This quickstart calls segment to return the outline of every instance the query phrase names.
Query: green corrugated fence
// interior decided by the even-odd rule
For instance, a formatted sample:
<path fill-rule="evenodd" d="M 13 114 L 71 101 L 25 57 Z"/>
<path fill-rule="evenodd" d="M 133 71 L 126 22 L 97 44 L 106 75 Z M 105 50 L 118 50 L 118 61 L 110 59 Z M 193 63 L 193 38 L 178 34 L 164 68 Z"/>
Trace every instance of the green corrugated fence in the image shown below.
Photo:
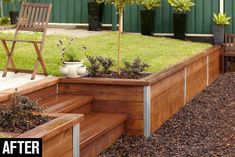
<path fill-rule="evenodd" d="M 87 0 L 29 0 L 29 2 L 40 3 L 52 3 L 53 7 L 51 19 L 51 22 L 62 23 L 87 23 L 88 19 L 87 6 Z M 188 33 L 207 34 L 211 33 L 212 23 L 213 25 L 212 17 L 214 12 L 219 13 L 219 0 L 193 0 L 197 4 L 192 9 L 188 16 Z M 173 10 L 169 5 L 167 0 L 162 0 L 162 4 L 161 7 L 155 9 L 155 33 L 172 33 L 173 29 L 173 22 L 172 18 Z M 132 5 L 125 8 L 124 17 L 124 31 L 131 32 L 140 32 L 140 11 L 143 7 L 136 5 Z M 232 25 L 227 27 L 226 30 L 229 32 L 235 32 L 235 12 L 232 10 L 235 10 L 235 0 L 224 0 L 224 10 L 228 15 L 233 17 L 232 21 Z M 106 24 L 116 23 L 116 15 L 114 11 L 114 7 L 110 5 L 105 5 L 104 16 L 103 22 Z M 4 4 L 4 15 L 8 16 L 8 11 L 13 7 L 9 4 Z M 19 9 L 20 5 L 18 3 L 17 8 Z"/>
<path fill-rule="evenodd" d="M 219 0 L 195 0 L 196 6 L 192 7 L 192 9 L 188 16 L 188 32 L 191 33 L 211 33 L 212 19 L 213 12 L 218 12 L 219 8 Z M 171 33 L 173 30 L 173 10 L 171 6 L 170 7 L 167 0 L 162 0 L 162 5 L 159 7 L 155 9 L 155 32 L 160 33 Z M 140 11 L 142 8 L 141 6 L 133 5 L 131 6 L 127 6 L 125 11 L 124 22 L 124 30 L 130 32 L 139 32 L 141 28 L 140 27 Z"/>

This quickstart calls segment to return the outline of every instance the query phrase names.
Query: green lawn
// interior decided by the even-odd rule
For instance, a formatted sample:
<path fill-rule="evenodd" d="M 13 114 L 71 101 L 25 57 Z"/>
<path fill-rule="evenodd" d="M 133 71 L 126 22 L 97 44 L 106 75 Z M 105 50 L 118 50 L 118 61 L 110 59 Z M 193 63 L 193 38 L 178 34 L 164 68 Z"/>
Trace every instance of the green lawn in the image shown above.
<path fill-rule="evenodd" d="M 210 44 L 190 42 L 188 41 L 183 41 L 166 38 L 150 37 L 143 36 L 136 34 L 124 34 L 122 37 L 122 44 L 121 55 L 122 61 L 125 60 L 131 61 L 135 58 L 138 57 L 142 59 L 151 66 L 148 70 L 150 72 L 156 72 L 166 68 L 171 65 L 178 63 L 184 59 L 194 55 L 211 46 Z M 107 33 L 105 34 L 83 38 L 76 38 L 73 44 L 74 48 L 78 49 L 78 54 L 85 62 L 87 65 L 85 54 L 94 55 L 100 55 L 113 58 L 117 64 L 117 33 Z M 60 53 L 56 45 L 59 39 L 64 39 L 67 37 L 63 36 L 48 35 L 46 39 L 43 55 L 46 63 L 49 74 L 54 75 L 59 75 L 59 67 L 58 63 L 60 60 Z M 14 56 L 14 60 L 17 68 L 27 68 L 32 69 L 34 64 L 35 58 L 36 56 L 32 45 L 26 44 L 18 43 Z M 26 34 L 20 34 L 19 39 L 30 39 L 39 40 L 40 35 L 36 33 L 32 35 Z M 3 49 L 2 44 L 0 47 L 0 68 L 2 69 L 6 61 L 5 52 Z M 13 34 L 6 34 L 0 33 L 0 38 L 9 38 L 13 37 Z M 82 47 L 86 47 L 87 49 L 83 51 Z"/>

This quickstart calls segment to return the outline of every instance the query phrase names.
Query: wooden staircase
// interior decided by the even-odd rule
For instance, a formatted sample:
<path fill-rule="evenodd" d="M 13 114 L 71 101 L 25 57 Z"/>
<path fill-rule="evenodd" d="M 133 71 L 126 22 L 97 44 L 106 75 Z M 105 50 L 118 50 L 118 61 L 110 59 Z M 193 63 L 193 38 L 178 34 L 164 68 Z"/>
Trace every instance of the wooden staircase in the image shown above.
<path fill-rule="evenodd" d="M 114 143 L 125 131 L 125 126 L 126 116 L 121 114 L 102 113 L 98 112 L 92 112 L 92 105 L 93 97 L 89 96 L 73 95 L 55 95 L 55 96 L 44 99 L 40 101 L 41 106 L 48 112 L 69 113 L 77 113 L 85 115 L 84 119 L 80 125 L 80 155 L 83 157 L 91 157 L 96 156 L 105 149 Z"/>

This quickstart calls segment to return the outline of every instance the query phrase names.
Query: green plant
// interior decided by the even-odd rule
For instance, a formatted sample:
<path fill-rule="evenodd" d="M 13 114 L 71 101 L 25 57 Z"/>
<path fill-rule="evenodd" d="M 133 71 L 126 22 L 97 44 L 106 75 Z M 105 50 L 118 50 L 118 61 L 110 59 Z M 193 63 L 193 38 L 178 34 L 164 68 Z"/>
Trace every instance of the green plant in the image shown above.
<path fill-rule="evenodd" d="M 43 112 L 42 108 L 38 105 L 37 101 L 33 100 L 32 100 L 28 97 L 24 96 L 19 93 L 15 92 L 11 98 L 10 99 L 10 103 L 8 104 L 4 104 L 0 105 L 0 126 L 1 130 L 0 131 L 4 131 L 9 132 L 7 131 L 18 132 L 24 132 L 25 130 L 29 130 L 35 127 L 35 122 L 39 124 L 43 122 L 47 122 L 47 117 L 43 117 L 40 115 L 35 115 L 35 113 L 41 113 Z M 36 117 L 36 122 L 35 120 Z"/>
<path fill-rule="evenodd" d="M 229 19 L 230 21 L 231 17 L 227 17 L 227 15 L 222 13 L 216 14 L 214 12 L 213 16 L 214 14 L 213 19 L 213 20 L 216 24 L 217 25 L 221 25 L 222 26 L 226 25 L 230 25 Z"/>
<path fill-rule="evenodd" d="M 80 61 L 78 56 L 78 53 L 77 52 L 81 50 L 77 49 L 76 50 L 73 46 L 72 48 L 72 44 L 74 40 L 73 38 L 67 38 L 64 40 L 59 40 L 57 44 L 58 49 L 59 47 L 61 57 L 59 65 L 63 65 L 65 61 L 66 62 L 73 62 Z M 84 46 L 83 49 L 86 49 Z"/>
<path fill-rule="evenodd" d="M 159 7 L 161 2 L 161 0 L 141 0 L 138 2 L 142 5 L 143 5 L 144 8 L 148 10 L 150 10 L 154 8 L 155 7 Z"/>
<path fill-rule="evenodd" d="M 97 58 L 98 57 L 86 55 L 87 59 L 89 63 L 88 67 L 89 75 L 89 76 L 94 77 L 95 77 L 99 74 L 99 70 L 101 65 Z"/>
<path fill-rule="evenodd" d="M 110 58 L 105 58 L 101 56 L 97 57 L 97 59 L 101 65 L 104 73 L 107 74 L 111 73 L 110 72 L 110 69 L 113 65 L 113 60 Z"/>
<path fill-rule="evenodd" d="M 6 25 L 10 23 L 10 18 L 8 17 L 1 17 L 0 20 L 0 24 L 2 25 Z"/>
<path fill-rule="evenodd" d="M 190 11 L 190 7 L 194 6 L 196 4 L 191 0 L 168 0 L 169 4 L 173 7 L 175 12 L 178 13 L 185 13 Z"/>
<path fill-rule="evenodd" d="M 130 78 L 134 78 L 140 75 L 142 74 L 140 73 L 144 71 L 151 66 L 149 66 L 149 65 L 143 62 L 140 58 L 136 58 L 133 62 L 124 61 L 124 68 L 122 70 L 123 75 L 127 75 Z"/>
<path fill-rule="evenodd" d="M 124 9 L 127 4 L 139 3 L 138 2 L 138 0 L 95 0 L 99 3 L 109 3 L 114 5 L 118 13 L 119 17 L 119 22 L 118 37 L 118 66 L 117 70 L 119 75 L 120 73 L 121 58 L 120 54 L 121 48 L 120 44 L 121 46 L 121 35 L 122 21 Z"/>

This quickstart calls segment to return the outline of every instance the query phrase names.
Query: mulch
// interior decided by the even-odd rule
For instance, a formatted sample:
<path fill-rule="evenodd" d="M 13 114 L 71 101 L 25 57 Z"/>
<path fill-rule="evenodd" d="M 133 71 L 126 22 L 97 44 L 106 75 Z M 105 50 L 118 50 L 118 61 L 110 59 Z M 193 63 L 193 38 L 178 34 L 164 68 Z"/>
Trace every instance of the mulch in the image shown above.
<path fill-rule="evenodd" d="M 180 157 L 192 156 L 199 157 L 222 156 L 231 157 L 235 157 L 235 73 L 231 73 L 222 75 L 208 87 L 204 91 L 199 94 L 170 119 L 165 122 L 161 127 L 148 138 L 137 136 L 124 135 L 112 146 L 99 155 L 101 157 L 171 157 L 175 156 Z"/>

